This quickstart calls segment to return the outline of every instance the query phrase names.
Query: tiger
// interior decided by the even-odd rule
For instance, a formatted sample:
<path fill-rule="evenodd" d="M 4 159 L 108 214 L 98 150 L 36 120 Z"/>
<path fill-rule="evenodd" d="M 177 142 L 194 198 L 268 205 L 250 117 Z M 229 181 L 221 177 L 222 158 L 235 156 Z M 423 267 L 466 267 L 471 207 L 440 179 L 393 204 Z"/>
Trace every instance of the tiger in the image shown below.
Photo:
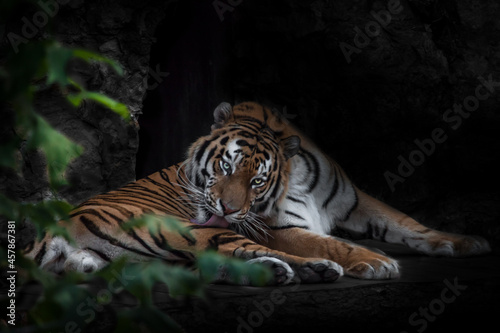
<path fill-rule="evenodd" d="M 240 258 L 252 263 L 267 264 L 274 273 L 271 283 L 287 284 L 296 279 L 305 283 L 332 282 L 344 275 L 360 279 L 394 279 L 400 277 L 401 269 L 397 261 L 384 253 L 335 236 L 337 231 L 390 243 L 405 245 L 423 254 L 432 256 L 461 257 L 485 254 L 491 251 L 489 244 L 483 237 L 467 236 L 443 232 L 426 227 L 407 215 L 368 195 L 353 184 L 340 166 L 276 110 L 255 102 L 244 102 L 233 106 L 225 102 L 215 108 L 210 133 L 199 138 L 189 147 L 185 161 L 164 169 L 110 192 L 98 195 L 82 203 L 71 212 L 69 221 L 59 222 L 75 240 L 71 244 L 62 237 L 45 234 L 40 241 L 30 243 L 25 253 L 43 268 L 58 273 L 66 271 L 92 272 L 100 269 L 124 254 L 132 261 L 142 261 L 157 258 L 170 263 L 188 263 L 196 260 L 196 254 L 207 249 L 215 250 L 225 256 Z M 137 227 L 123 233 L 121 225 L 126 221 L 145 214 L 155 214 L 174 218 L 190 232 L 190 236 L 162 229 L 155 233 L 144 227 Z"/>

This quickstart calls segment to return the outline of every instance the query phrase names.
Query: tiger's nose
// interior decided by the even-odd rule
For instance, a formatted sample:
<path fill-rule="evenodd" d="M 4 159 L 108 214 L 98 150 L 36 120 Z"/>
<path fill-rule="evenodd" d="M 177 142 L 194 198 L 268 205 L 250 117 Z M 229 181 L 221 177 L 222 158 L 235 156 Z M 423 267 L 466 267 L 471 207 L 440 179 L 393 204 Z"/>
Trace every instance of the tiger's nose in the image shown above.
<path fill-rule="evenodd" d="M 239 210 L 240 209 L 234 209 L 228 202 L 227 204 L 221 201 L 223 208 L 224 215 L 227 215 L 235 212 Z"/>

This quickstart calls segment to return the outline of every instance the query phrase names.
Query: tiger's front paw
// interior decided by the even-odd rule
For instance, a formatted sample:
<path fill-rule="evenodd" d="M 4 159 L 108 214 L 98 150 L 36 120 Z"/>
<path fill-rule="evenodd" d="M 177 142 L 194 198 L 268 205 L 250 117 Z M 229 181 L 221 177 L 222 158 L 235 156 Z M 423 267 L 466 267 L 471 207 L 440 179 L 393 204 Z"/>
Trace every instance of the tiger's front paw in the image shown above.
<path fill-rule="evenodd" d="M 491 252 L 491 248 L 488 242 L 484 238 L 477 236 L 465 236 L 453 234 L 440 233 L 438 236 L 431 238 L 422 246 L 417 249 L 426 254 L 434 256 L 463 257 L 485 254 Z"/>
<path fill-rule="evenodd" d="M 296 268 L 297 273 L 301 281 L 305 283 L 312 283 L 331 282 L 335 281 L 344 274 L 343 272 L 343 268 L 335 262 L 326 259 L 324 260 L 319 260 L 309 261 L 302 265 Z"/>
<path fill-rule="evenodd" d="M 389 279 L 398 278 L 400 275 L 400 269 L 397 261 L 387 257 L 374 253 L 373 252 L 373 256 L 366 256 L 362 258 L 350 265 L 346 269 L 346 275 L 356 278 L 363 279 Z"/>

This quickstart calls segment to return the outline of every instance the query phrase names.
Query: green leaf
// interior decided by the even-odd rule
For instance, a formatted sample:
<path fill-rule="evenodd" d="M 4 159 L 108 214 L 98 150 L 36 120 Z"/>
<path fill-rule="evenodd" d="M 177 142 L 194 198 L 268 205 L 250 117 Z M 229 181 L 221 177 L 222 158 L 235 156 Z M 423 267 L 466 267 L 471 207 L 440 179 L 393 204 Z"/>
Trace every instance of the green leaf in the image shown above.
<path fill-rule="evenodd" d="M 70 321 L 77 323 L 83 321 L 77 310 L 81 304 L 85 304 L 87 300 L 95 297 L 82 287 L 75 284 L 75 279 L 65 277 L 62 279 L 54 280 L 56 283 L 44 286 L 43 295 L 37 304 L 30 310 L 30 314 L 41 328 L 46 328 L 50 331 L 55 332 L 64 331 L 66 323 Z"/>
<path fill-rule="evenodd" d="M 78 107 L 83 100 L 88 99 L 93 100 L 101 104 L 110 109 L 121 116 L 124 120 L 130 120 L 130 113 L 128 110 L 127 106 L 105 95 L 95 92 L 93 92 L 84 90 L 75 94 L 70 94 L 66 97 L 70 103 L 76 107 Z"/>
<path fill-rule="evenodd" d="M 34 204 L 21 204 L 18 209 L 20 210 L 22 217 L 25 217 L 32 221 L 37 231 L 38 239 L 45 231 L 55 236 L 59 236 L 63 237 L 70 242 L 74 241 L 68 232 L 67 228 L 59 225 L 58 222 L 61 220 L 69 220 L 69 214 L 74 207 L 65 201 L 53 200 L 47 200 Z"/>
<path fill-rule="evenodd" d="M 48 84 L 57 83 L 63 86 L 70 84 L 66 69 L 69 61 L 73 58 L 78 58 L 88 62 L 93 61 L 100 61 L 109 64 L 119 75 L 123 75 L 123 70 L 117 62 L 108 58 L 87 50 L 81 49 L 73 49 L 65 47 L 56 42 L 48 44 L 46 49 L 47 55 L 47 65 L 48 75 L 47 82 Z"/>
<path fill-rule="evenodd" d="M 181 266 L 171 266 L 160 260 L 153 260 L 146 263 L 129 263 L 125 265 L 123 260 L 119 265 L 107 268 L 104 268 L 102 272 L 97 272 L 96 274 L 107 279 L 119 276 L 122 287 L 128 291 L 137 298 L 142 305 L 152 305 L 152 291 L 155 284 L 160 282 L 168 285 L 169 293 L 174 297 L 181 295 L 189 295 L 202 296 L 204 292 L 202 288 L 204 284 L 199 279 L 197 274 Z"/>
<path fill-rule="evenodd" d="M 48 84 L 57 83 L 63 87 L 69 84 L 68 76 L 66 70 L 67 65 L 69 61 L 73 56 L 74 51 L 68 48 L 62 46 L 58 43 L 52 43 L 47 46 L 47 55 L 48 75 L 47 82 Z"/>
<path fill-rule="evenodd" d="M 104 62 L 110 65 L 120 76 L 123 75 L 123 70 L 119 63 L 113 60 L 93 52 L 83 49 L 74 49 L 73 52 L 73 56 L 84 60 L 88 62 L 93 61 L 97 61 Z"/>
<path fill-rule="evenodd" d="M 95 92 L 84 92 L 84 98 L 93 100 L 107 107 L 121 116 L 124 120 L 130 120 L 130 113 L 128 110 L 127 106 L 105 95 Z"/>
<path fill-rule="evenodd" d="M 64 135 L 53 128 L 40 116 L 34 113 L 33 114 L 33 126 L 24 126 L 28 128 L 28 133 L 27 148 L 32 149 L 41 148 L 44 152 L 46 156 L 50 183 L 52 187 L 56 188 L 68 184 L 64 176 L 64 172 L 71 161 L 82 153 L 83 149 L 81 146 L 71 141 Z"/>
<path fill-rule="evenodd" d="M 213 251 L 207 251 L 200 254 L 197 261 L 197 266 L 204 281 L 211 283 L 221 270 L 224 270 L 227 274 L 228 282 L 240 284 L 245 280 L 248 280 L 251 285 L 260 286 L 266 285 L 267 282 L 272 278 L 272 274 L 269 268 L 261 264 L 256 263 L 250 264 L 246 261 L 237 258 L 227 257 Z"/>

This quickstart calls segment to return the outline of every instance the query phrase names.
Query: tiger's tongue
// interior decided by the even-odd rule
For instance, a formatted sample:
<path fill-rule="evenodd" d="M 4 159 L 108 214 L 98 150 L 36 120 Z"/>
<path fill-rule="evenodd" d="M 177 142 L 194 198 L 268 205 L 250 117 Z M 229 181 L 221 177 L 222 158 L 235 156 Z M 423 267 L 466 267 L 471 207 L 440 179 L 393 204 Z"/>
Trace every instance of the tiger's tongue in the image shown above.
<path fill-rule="evenodd" d="M 213 226 L 217 227 L 226 228 L 229 226 L 229 223 L 224 217 L 218 216 L 214 214 L 209 220 L 204 223 L 201 223 L 196 220 L 191 220 L 192 222 L 200 225 L 209 226 Z"/>

